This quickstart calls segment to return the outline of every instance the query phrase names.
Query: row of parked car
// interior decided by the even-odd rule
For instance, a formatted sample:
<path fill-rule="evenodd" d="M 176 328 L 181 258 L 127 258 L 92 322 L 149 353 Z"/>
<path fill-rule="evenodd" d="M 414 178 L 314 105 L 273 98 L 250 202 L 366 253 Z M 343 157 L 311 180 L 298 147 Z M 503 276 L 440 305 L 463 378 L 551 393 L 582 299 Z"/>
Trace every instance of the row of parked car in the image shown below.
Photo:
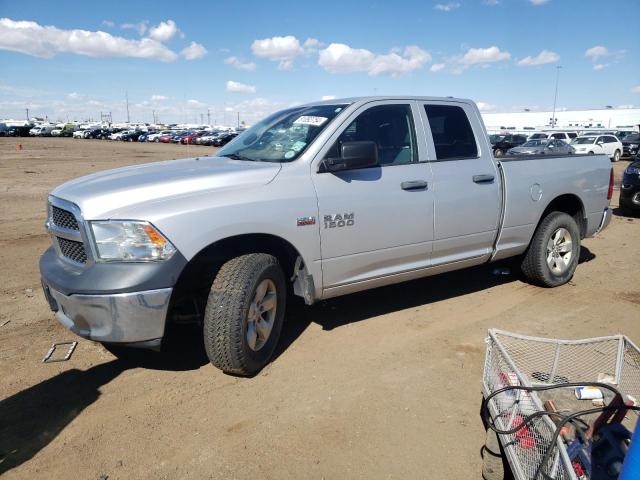
<path fill-rule="evenodd" d="M 159 131 L 155 130 L 135 130 L 100 128 L 90 128 L 88 129 L 77 130 L 72 133 L 73 138 L 82 139 L 97 139 L 117 141 L 138 142 L 174 143 L 187 144 L 193 144 L 218 147 L 226 144 L 239 134 L 235 131 L 230 129 L 226 130 L 173 130 L 171 129 Z"/>
<path fill-rule="evenodd" d="M 587 132 L 580 135 L 576 132 L 563 132 L 535 133 L 529 136 L 521 134 L 503 134 L 489 135 L 495 157 L 500 157 L 504 155 L 520 155 L 525 154 L 538 155 L 551 154 L 555 155 L 578 154 L 606 154 L 614 163 L 624 157 L 634 157 L 640 149 L 640 133 L 630 130 L 592 133 Z"/>

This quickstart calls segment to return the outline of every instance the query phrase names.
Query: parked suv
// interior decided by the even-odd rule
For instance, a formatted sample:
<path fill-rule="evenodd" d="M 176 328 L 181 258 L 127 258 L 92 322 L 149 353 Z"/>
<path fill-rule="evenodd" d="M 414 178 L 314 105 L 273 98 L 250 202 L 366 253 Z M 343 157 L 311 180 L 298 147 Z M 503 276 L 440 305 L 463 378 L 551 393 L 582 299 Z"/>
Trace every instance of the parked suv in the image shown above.
<path fill-rule="evenodd" d="M 621 183 L 620 196 L 619 203 L 622 210 L 627 210 L 636 212 L 640 212 L 640 153 L 638 153 L 634 162 L 632 163 L 625 169 Z"/>
<path fill-rule="evenodd" d="M 618 138 L 612 135 L 587 135 L 585 136 L 581 136 L 573 140 L 571 144 L 575 149 L 575 153 L 580 154 L 606 154 L 612 161 L 616 162 L 621 158 L 623 150 L 623 145 Z"/>
<path fill-rule="evenodd" d="M 496 157 L 501 157 L 508 151 L 512 148 L 517 147 L 523 144 L 527 141 L 527 137 L 524 135 L 513 135 L 509 134 L 504 136 L 503 138 L 494 143 L 492 142 L 493 155 Z"/>
<path fill-rule="evenodd" d="M 640 134 L 634 133 L 635 134 L 625 136 L 622 141 L 623 149 L 623 156 L 627 157 L 628 156 L 633 157 L 640 152 Z"/>
<path fill-rule="evenodd" d="M 554 132 L 556 133 L 551 133 L 548 138 L 552 139 L 561 140 L 569 144 L 574 139 L 578 137 L 577 133 L 575 132 Z"/>

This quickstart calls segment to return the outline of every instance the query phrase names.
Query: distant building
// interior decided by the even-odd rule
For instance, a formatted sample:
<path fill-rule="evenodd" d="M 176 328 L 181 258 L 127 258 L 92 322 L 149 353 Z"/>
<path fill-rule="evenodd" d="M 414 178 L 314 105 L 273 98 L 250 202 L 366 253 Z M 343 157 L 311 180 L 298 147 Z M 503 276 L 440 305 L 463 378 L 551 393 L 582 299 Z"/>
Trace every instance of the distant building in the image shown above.
<path fill-rule="evenodd" d="M 608 108 L 593 110 L 571 110 L 555 111 L 555 126 L 553 122 L 553 111 L 536 112 L 532 111 L 505 113 L 483 113 L 482 116 L 488 131 L 492 133 L 504 131 L 534 131 L 554 129 L 565 130 L 604 129 L 609 130 L 628 129 L 638 130 L 640 123 L 640 108 L 624 109 Z"/>

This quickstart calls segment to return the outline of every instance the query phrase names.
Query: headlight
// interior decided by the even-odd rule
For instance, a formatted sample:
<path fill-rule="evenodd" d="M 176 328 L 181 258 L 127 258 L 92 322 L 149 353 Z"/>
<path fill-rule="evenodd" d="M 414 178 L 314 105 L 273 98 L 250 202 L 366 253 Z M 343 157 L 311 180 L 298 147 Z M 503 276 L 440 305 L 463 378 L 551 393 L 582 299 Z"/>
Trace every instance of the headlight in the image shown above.
<path fill-rule="evenodd" d="M 132 262 L 149 261 L 161 261 L 169 259 L 177 250 L 151 223 L 138 221 L 94 221 L 90 223 L 93 234 L 98 260 L 103 262 L 116 261 Z"/>

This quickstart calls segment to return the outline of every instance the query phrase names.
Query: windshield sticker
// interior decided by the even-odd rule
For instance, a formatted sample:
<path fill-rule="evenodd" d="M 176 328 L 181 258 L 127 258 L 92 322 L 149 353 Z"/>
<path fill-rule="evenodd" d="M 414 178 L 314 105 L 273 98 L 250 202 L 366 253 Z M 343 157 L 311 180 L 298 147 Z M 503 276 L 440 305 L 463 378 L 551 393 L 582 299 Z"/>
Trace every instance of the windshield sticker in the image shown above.
<path fill-rule="evenodd" d="M 309 125 L 318 127 L 325 123 L 329 119 L 325 117 L 313 116 L 301 116 L 293 122 L 294 124 Z"/>
<path fill-rule="evenodd" d="M 284 158 L 286 159 L 290 159 L 295 156 L 296 152 L 293 150 L 289 150 L 284 154 Z"/>
<path fill-rule="evenodd" d="M 300 141 L 296 141 L 291 147 L 292 150 L 296 152 L 298 152 L 302 150 L 305 147 L 306 143 L 307 142 Z"/>

